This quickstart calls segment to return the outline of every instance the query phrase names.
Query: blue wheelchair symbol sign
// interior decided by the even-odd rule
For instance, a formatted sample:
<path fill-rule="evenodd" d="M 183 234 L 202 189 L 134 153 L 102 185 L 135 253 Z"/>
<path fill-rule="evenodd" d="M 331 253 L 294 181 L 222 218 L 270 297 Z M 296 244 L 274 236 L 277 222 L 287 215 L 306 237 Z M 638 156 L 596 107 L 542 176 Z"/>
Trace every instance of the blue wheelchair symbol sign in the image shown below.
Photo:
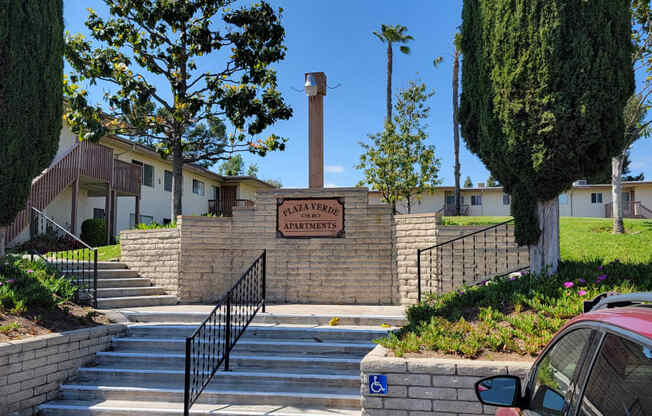
<path fill-rule="evenodd" d="M 387 394 L 387 379 L 385 375 L 369 375 L 368 383 L 369 385 L 369 394 L 383 395 Z"/>

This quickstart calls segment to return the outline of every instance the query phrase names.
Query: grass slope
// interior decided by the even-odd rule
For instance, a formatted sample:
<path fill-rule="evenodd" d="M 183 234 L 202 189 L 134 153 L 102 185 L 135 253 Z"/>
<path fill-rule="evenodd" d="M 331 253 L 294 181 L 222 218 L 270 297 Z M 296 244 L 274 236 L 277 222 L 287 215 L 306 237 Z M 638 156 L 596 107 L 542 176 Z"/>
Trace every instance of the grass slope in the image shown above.
<path fill-rule="evenodd" d="M 515 278 L 503 278 L 478 286 L 439 296 L 432 296 L 423 302 L 408 309 L 409 325 L 397 333 L 378 341 L 399 356 L 409 353 L 428 352 L 472 358 L 483 357 L 492 359 L 492 354 L 518 354 L 524 356 L 536 356 L 567 320 L 581 313 L 582 301 L 607 291 L 625 293 L 639 291 L 652 291 L 652 220 L 625 220 L 627 235 L 611 235 L 611 220 L 604 219 L 562 218 L 560 228 L 562 260 L 558 274 L 551 277 L 542 277 L 528 274 Z"/>

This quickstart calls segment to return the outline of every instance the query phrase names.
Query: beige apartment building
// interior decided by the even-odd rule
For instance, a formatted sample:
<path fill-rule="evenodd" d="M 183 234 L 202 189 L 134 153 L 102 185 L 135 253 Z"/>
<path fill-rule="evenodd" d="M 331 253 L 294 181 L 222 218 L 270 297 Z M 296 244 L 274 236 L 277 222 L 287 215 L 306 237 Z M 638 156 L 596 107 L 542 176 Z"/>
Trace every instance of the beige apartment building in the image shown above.
<path fill-rule="evenodd" d="M 560 215 L 568 217 L 589 217 L 606 218 L 611 217 L 612 201 L 611 184 L 587 184 L 583 181 L 577 181 L 571 189 L 559 196 L 560 208 Z M 481 185 L 473 188 L 462 188 L 461 195 L 462 214 L 469 216 L 510 216 L 511 197 L 504 193 L 502 187 L 485 187 Z M 623 182 L 623 196 L 624 216 L 631 218 L 652 218 L 652 181 Z M 445 215 L 454 215 L 455 197 L 454 187 L 442 186 L 435 188 L 433 192 L 421 195 L 420 200 L 416 198 L 411 202 L 411 213 L 422 213 L 441 212 Z M 369 196 L 370 202 L 382 203 L 382 195 L 377 191 L 371 191 Z M 398 211 L 402 213 L 408 213 L 406 201 L 402 200 L 397 206 Z"/>
<path fill-rule="evenodd" d="M 63 126 L 58 151 L 51 165 L 38 177 L 34 179 L 28 207 L 35 207 L 43 212 L 50 218 L 76 235 L 80 235 L 81 223 L 88 218 L 106 218 L 109 212 L 110 233 L 116 237 L 121 230 L 133 228 L 136 223 L 167 223 L 171 221 L 172 181 L 172 161 L 162 159 L 158 153 L 150 148 L 116 136 L 106 136 L 97 143 L 80 142 L 68 127 Z M 210 214 L 230 216 L 234 206 L 251 206 L 259 189 L 272 189 L 272 186 L 254 177 L 224 177 L 200 166 L 188 164 L 183 167 L 183 215 L 194 215 Z M 29 237 L 29 208 L 18 215 L 16 220 L 9 229 L 7 240 L 9 246 L 26 241 Z"/>

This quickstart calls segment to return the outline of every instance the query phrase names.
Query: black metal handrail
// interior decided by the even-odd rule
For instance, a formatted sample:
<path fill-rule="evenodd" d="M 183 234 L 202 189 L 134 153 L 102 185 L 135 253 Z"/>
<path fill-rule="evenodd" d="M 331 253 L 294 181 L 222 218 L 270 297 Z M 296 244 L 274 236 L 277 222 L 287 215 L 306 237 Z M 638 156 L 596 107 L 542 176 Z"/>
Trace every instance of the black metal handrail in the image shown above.
<path fill-rule="evenodd" d="M 68 278 L 78 287 L 75 297 L 76 303 L 97 307 L 97 284 L 98 256 L 97 249 L 90 246 L 36 208 L 31 207 L 30 240 L 27 244 L 27 249 L 30 254 L 38 256 L 55 269 L 59 274 Z"/>
<path fill-rule="evenodd" d="M 492 277 L 503 276 L 513 272 L 524 270 L 529 267 L 529 251 L 520 248 L 513 238 L 513 233 L 510 227 L 514 220 L 512 219 L 423 249 L 417 249 L 417 300 L 421 303 L 423 283 L 427 283 L 430 294 L 435 293 L 441 294 L 448 290 L 452 291 L 461 286 L 472 285 Z M 446 258 L 445 253 L 448 249 L 450 258 Z M 526 251 L 525 257 L 521 255 L 522 251 Z"/>
<path fill-rule="evenodd" d="M 210 382 L 219 368 L 224 364 L 224 371 L 229 371 L 229 361 L 230 353 L 236 343 L 260 309 L 265 313 L 266 251 L 263 252 L 226 294 L 222 298 L 210 314 L 186 341 L 184 404 L 184 415 L 189 415 L 190 408 Z"/>

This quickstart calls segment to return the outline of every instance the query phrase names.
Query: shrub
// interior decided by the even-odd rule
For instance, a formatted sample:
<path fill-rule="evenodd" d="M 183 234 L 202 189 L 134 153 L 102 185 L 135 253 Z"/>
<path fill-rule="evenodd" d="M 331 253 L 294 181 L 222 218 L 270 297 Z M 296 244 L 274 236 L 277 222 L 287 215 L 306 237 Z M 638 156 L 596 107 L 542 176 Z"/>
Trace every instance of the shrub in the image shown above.
<path fill-rule="evenodd" d="M 87 244 L 93 247 L 103 246 L 106 242 L 107 225 L 105 219 L 87 219 L 82 223 L 81 232 L 81 240 Z"/>
<path fill-rule="evenodd" d="M 32 261 L 16 256 L 10 256 L 0 259 L 0 309 L 16 314 L 24 313 L 31 307 L 53 308 L 56 304 L 71 300 L 75 296 L 77 289 L 67 278 L 61 277 L 43 261 Z"/>
<path fill-rule="evenodd" d="M 81 244 L 77 241 L 68 235 L 63 233 L 58 233 L 54 230 L 49 230 L 44 233 L 39 235 L 34 238 L 11 249 L 12 252 L 17 253 L 42 253 L 59 251 L 70 250 L 80 248 Z"/>
<path fill-rule="evenodd" d="M 172 222 L 167 224 L 161 224 L 154 222 L 153 222 L 149 224 L 141 223 L 137 224 L 135 228 L 139 230 L 161 229 L 177 228 L 176 227 L 176 222 Z"/>

